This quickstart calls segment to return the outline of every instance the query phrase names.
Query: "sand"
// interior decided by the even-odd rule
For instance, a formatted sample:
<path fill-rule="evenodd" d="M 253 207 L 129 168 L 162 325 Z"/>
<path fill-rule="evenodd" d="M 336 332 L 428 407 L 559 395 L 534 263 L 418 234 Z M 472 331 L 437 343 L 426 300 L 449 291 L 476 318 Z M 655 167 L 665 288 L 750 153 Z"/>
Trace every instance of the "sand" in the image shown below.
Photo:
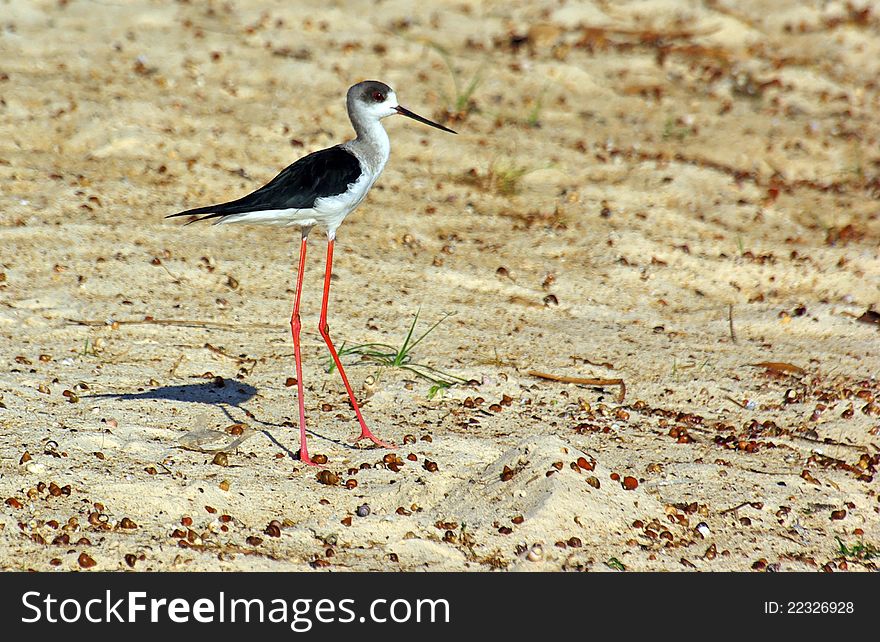
<path fill-rule="evenodd" d="M 0 2 L 0 538 L 0 568 L 8 570 L 554 570 L 872 570 L 880 539 L 876 469 L 880 464 L 879 327 L 870 312 L 880 299 L 879 14 L 864 3 L 742 2 L 603 2 L 455 3 L 197 2 L 53 2 Z M 457 137 L 399 118 L 386 120 L 393 157 L 369 198 L 339 229 L 329 322 L 337 344 L 401 343 L 418 312 L 417 335 L 448 315 L 411 353 L 411 360 L 466 381 L 439 391 L 412 371 L 344 357 L 371 429 L 399 446 L 393 452 L 350 443 L 359 429 L 317 331 L 325 239 L 313 232 L 303 297 L 305 380 L 311 452 L 328 458 L 323 474 L 298 462 L 297 414 L 289 324 L 298 240 L 296 229 L 192 225 L 162 219 L 168 213 L 237 197 L 261 185 L 297 157 L 350 137 L 343 96 L 349 84 L 371 77 L 391 84 L 406 107 L 458 129 Z M 554 381 L 531 374 L 623 380 L 626 388 Z M 183 447 L 231 444 L 239 433 L 244 440 L 222 456 Z"/>

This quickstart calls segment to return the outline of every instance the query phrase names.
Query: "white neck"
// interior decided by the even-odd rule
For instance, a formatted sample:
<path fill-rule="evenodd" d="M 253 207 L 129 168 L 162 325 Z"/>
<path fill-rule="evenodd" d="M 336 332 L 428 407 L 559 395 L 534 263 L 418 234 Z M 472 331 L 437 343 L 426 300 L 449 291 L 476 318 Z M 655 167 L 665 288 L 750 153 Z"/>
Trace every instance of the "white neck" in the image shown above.
<path fill-rule="evenodd" d="M 386 131 L 379 120 L 371 119 L 362 119 L 353 118 L 352 122 L 357 135 L 355 139 L 347 143 L 347 147 L 353 151 L 377 175 L 381 172 L 387 162 L 390 155 L 390 140 Z"/>

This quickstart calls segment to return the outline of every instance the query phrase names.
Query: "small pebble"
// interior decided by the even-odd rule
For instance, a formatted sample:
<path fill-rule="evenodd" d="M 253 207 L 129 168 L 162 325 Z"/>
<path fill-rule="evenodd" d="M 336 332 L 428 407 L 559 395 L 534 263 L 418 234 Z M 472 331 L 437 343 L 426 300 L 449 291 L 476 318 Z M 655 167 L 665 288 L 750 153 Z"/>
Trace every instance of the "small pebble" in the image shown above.
<path fill-rule="evenodd" d="M 365 517 L 370 514 L 371 510 L 368 504 L 362 504 L 356 508 L 356 513 L 358 517 Z"/>

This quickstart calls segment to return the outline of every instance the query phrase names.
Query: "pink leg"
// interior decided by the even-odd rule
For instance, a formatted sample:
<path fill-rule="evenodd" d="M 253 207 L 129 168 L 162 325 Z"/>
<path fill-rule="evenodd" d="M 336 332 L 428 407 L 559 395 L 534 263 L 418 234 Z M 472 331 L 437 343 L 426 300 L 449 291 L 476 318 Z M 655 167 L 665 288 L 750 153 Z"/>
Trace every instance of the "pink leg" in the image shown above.
<path fill-rule="evenodd" d="M 331 340 L 327 320 L 329 293 L 332 269 L 332 264 L 334 245 L 334 239 L 331 238 L 328 243 L 322 304 L 319 325 L 319 331 L 325 342 L 338 369 L 361 428 L 361 434 L 354 442 L 367 439 L 380 446 L 388 448 L 395 448 L 393 444 L 383 442 L 374 436 L 365 423 L 351 387 L 336 350 Z"/>
<path fill-rule="evenodd" d="M 304 391 L 302 372 L 302 364 L 300 346 L 300 338 L 301 324 L 299 312 L 303 278 L 305 265 L 307 245 L 307 232 L 302 237 L 294 307 L 291 318 L 291 328 L 294 346 L 299 412 L 299 427 L 301 444 L 300 453 L 300 460 L 309 465 L 317 465 L 309 457 L 307 446 L 305 424 Z"/>

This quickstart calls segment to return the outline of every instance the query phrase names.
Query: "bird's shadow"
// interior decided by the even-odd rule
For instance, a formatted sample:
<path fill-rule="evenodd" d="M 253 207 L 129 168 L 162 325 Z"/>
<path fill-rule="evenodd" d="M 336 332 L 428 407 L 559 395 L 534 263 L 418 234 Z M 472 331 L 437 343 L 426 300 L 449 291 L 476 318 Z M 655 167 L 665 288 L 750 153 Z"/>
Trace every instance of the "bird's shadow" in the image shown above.
<path fill-rule="evenodd" d="M 257 389 L 251 385 L 238 382 L 219 385 L 213 382 L 164 386 L 135 393 L 108 393 L 87 395 L 91 398 L 105 398 L 128 401 L 149 400 L 163 400 L 214 405 L 226 405 L 238 407 L 243 403 L 253 398 L 257 394 Z"/>
<path fill-rule="evenodd" d="M 127 401 L 159 400 L 206 404 L 219 408 L 228 419 L 234 423 L 247 423 L 233 416 L 230 406 L 244 413 L 246 419 L 265 426 L 260 431 L 277 447 L 289 457 L 299 460 L 298 448 L 295 452 L 282 443 L 270 432 L 270 428 L 296 428 L 290 422 L 275 423 L 262 420 L 240 405 L 256 396 L 257 390 L 254 386 L 237 381 L 225 381 L 222 386 L 213 381 L 188 384 L 163 386 L 149 390 L 145 390 L 134 393 L 105 393 L 85 395 L 81 396 L 93 399 L 109 399 Z M 314 432 L 310 427 L 309 432 L 323 439 L 348 447 L 355 447 L 347 442 Z"/>

